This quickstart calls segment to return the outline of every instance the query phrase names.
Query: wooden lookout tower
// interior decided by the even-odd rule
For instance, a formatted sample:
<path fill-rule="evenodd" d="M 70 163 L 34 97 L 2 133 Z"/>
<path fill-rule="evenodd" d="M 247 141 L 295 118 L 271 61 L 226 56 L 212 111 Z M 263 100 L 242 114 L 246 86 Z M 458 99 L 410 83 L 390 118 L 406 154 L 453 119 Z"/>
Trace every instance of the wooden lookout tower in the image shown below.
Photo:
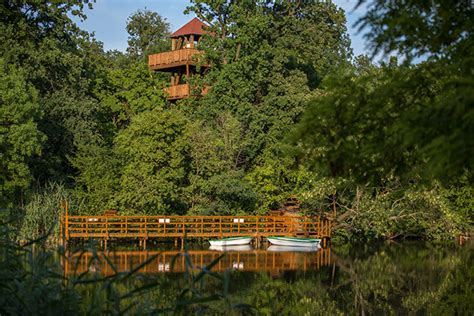
<path fill-rule="evenodd" d="M 189 80 L 191 76 L 198 74 L 196 65 L 200 62 L 199 57 L 203 56 L 202 52 L 197 48 L 202 36 L 205 32 L 206 25 L 196 17 L 170 35 L 171 41 L 171 51 L 154 54 L 148 56 L 148 64 L 150 69 L 156 71 L 168 72 L 172 73 L 170 87 L 164 89 L 168 99 L 172 101 L 189 97 L 192 93 L 192 88 L 189 84 Z M 206 64 L 201 64 L 201 73 L 207 68 Z M 203 90 L 201 94 L 206 93 Z"/>

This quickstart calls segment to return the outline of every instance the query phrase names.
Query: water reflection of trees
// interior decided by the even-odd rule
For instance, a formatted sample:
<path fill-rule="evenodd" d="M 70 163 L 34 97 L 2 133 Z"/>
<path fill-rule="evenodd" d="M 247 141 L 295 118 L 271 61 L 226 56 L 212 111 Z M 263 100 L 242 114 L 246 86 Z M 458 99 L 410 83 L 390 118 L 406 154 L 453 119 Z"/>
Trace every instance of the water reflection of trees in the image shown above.
<path fill-rule="evenodd" d="M 186 305 L 181 311 L 184 314 L 200 311 L 206 314 L 221 314 L 226 311 L 228 315 L 247 313 L 261 315 L 348 315 L 400 314 L 404 315 L 445 314 L 467 315 L 474 310 L 472 294 L 474 289 L 473 253 L 471 246 L 446 248 L 440 248 L 418 243 L 403 243 L 368 247 L 333 247 L 331 254 L 335 262 L 315 270 L 286 270 L 278 275 L 267 272 L 232 271 L 211 273 L 197 282 L 193 281 L 199 271 L 176 274 L 139 274 L 121 284 L 117 284 L 116 291 L 125 293 L 129 288 L 141 288 L 158 282 L 159 286 L 153 287 L 134 298 L 134 303 L 143 311 L 166 310 L 174 302 L 193 299 L 196 303 Z M 84 301 L 93 305 L 93 301 L 104 295 L 100 287 L 95 290 L 88 289 L 83 296 Z M 206 301 L 210 297 L 215 299 Z"/>
<path fill-rule="evenodd" d="M 375 315 L 400 315 L 449 314 L 466 315 L 474 310 L 472 294 L 474 289 L 473 255 L 472 248 L 468 247 L 448 249 L 418 244 L 405 244 L 380 246 L 375 249 L 340 249 L 334 267 L 326 267 L 317 272 L 288 274 L 280 278 L 273 278 L 266 274 L 240 275 L 234 276 L 233 283 L 237 290 L 232 292 L 231 299 L 232 303 L 243 302 L 254 307 L 257 314 L 335 315 L 340 314 Z"/>
<path fill-rule="evenodd" d="M 337 260 L 338 278 L 335 286 L 329 288 L 332 297 L 344 311 L 351 311 L 361 314 L 400 314 L 437 313 L 441 310 L 452 311 L 446 308 L 447 298 L 454 299 L 458 297 L 464 297 L 453 308 L 457 308 L 460 315 L 470 305 L 472 311 L 472 300 L 469 295 L 469 291 L 459 291 L 460 286 L 469 280 L 473 281 L 472 274 L 468 268 L 472 261 L 472 253 L 469 248 L 453 249 L 439 248 L 416 244 L 404 244 L 381 247 L 376 251 L 366 257 L 352 257 L 348 255 L 340 255 Z M 463 281 L 460 275 L 464 275 L 467 279 Z"/>

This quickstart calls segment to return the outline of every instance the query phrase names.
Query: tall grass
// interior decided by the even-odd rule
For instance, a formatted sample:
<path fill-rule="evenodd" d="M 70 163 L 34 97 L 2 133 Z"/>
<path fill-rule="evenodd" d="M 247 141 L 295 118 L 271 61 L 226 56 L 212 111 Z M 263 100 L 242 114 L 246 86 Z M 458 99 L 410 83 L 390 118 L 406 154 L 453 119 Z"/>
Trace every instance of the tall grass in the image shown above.
<path fill-rule="evenodd" d="M 38 239 L 42 236 L 48 236 L 42 241 L 50 245 L 57 244 L 59 236 L 59 229 L 61 207 L 60 206 L 62 201 L 71 200 L 71 199 L 64 185 L 59 183 L 50 183 L 40 190 L 32 194 L 31 198 L 23 211 L 19 211 L 17 215 L 21 215 L 21 220 L 18 221 L 20 227 L 18 235 L 18 239 L 21 243 L 30 240 Z"/>
<path fill-rule="evenodd" d="M 217 301 L 226 301 L 229 285 L 229 274 L 221 275 L 211 271 L 222 257 L 218 258 L 198 271 L 193 265 L 186 250 L 182 255 L 186 258 L 186 271 L 183 282 L 170 281 L 167 276 L 144 276 L 138 272 L 155 259 L 157 255 L 149 257 L 146 261 L 126 272 L 118 272 L 113 263 L 107 256 L 99 256 L 93 244 L 73 251 L 80 253 L 79 257 L 86 252 L 92 252 L 93 255 L 88 263 L 90 268 L 97 261 L 106 260 L 115 273 L 109 276 L 103 276 L 91 269 L 83 273 L 75 273 L 71 276 L 66 276 L 61 265 L 61 260 L 69 260 L 71 253 L 66 254 L 64 248 L 43 248 L 39 251 L 37 245 L 42 245 L 51 237 L 47 234 L 32 240 L 27 241 L 20 245 L 15 238 L 19 225 L 15 224 L 19 219 L 15 217 L 7 220 L 3 218 L 0 223 L 0 315 L 102 315 L 143 314 L 150 315 L 165 314 L 173 315 L 206 314 L 206 304 Z M 48 227 L 46 220 L 57 220 L 57 213 L 50 212 L 31 213 L 27 223 L 31 225 L 36 222 Z M 53 211 L 54 199 L 38 199 L 37 204 L 49 203 Z M 242 309 L 242 305 L 225 304 L 227 310 Z M 37 229 L 34 234 L 40 234 L 43 230 Z M 64 197 L 58 192 L 53 197 Z M 24 229 L 24 224 L 18 229 Z M 53 230 L 43 229 L 48 232 Z"/>

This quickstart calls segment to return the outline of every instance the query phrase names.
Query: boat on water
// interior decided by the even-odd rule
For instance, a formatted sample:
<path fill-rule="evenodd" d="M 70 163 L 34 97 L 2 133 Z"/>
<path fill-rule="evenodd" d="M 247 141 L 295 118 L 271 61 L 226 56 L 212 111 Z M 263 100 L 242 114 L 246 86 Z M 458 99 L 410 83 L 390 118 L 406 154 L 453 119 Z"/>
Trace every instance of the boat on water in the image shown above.
<path fill-rule="evenodd" d="M 221 239 L 209 240 L 211 246 L 228 246 L 245 245 L 249 245 L 254 237 L 249 236 L 245 236 L 243 237 L 237 237 L 225 238 Z"/>
<path fill-rule="evenodd" d="M 209 248 L 209 250 L 220 251 L 232 252 L 249 251 L 253 250 L 252 246 L 250 245 L 243 245 L 219 246 L 215 246 L 211 245 Z"/>
<path fill-rule="evenodd" d="M 319 247 L 321 239 L 311 238 L 288 237 L 278 237 L 274 236 L 272 237 L 266 237 L 271 244 L 273 245 L 282 246 L 303 247 Z"/>
<path fill-rule="evenodd" d="M 293 246 L 286 246 L 270 245 L 267 249 L 267 251 L 272 252 L 315 252 L 321 249 L 320 245 L 318 244 L 314 246 L 303 246 L 305 247 L 297 246 L 299 247 Z"/>

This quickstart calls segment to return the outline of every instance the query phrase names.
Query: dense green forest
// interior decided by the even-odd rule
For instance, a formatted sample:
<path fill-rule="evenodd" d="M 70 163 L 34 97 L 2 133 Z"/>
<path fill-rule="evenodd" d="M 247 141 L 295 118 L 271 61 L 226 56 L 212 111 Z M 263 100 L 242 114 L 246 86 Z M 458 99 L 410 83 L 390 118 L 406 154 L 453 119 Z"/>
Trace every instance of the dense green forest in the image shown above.
<path fill-rule="evenodd" d="M 442 239 L 471 231 L 474 220 L 473 166 L 474 162 L 474 76 L 473 9 L 471 1 L 389 2 L 378 0 L 359 2 L 369 8 L 358 24 L 372 50 L 371 56 L 353 56 L 344 11 L 329 2 L 293 1 L 241 1 L 191 0 L 187 10 L 209 25 L 210 31 L 199 44 L 211 66 L 203 78 L 194 78 L 193 85 L 212 87 L 206 96 L 170 103 L 161 89 L 169 83 L 168 75 L 150 72 L 146 63 L 148 54 L 169 50 L 169 24 L 161 14 L 145 10 L 132 13 L 127 21 L 128 51 L 104 51 L 102 44 L 75 24 L 74 20 L 85 19 L 84 8 L 93 4 L 86 0 L 46 2 L 7 0 L 0 5 L 0 207 L 22 215 L 21 238 L 32 239 L 46 232 L 57 219 L 60 199 L 69 198 L 74 213 L 97 214 L 106 209 L 117 209 L 122 214 L 263 214 L 280 206 L 289 196 L 297 196 L 306 212 L 323 214 L 337 207 L 336 231 L 339 238 L 411 238 Z M 397 56 L 378 64 L 373 56 Z"/>

